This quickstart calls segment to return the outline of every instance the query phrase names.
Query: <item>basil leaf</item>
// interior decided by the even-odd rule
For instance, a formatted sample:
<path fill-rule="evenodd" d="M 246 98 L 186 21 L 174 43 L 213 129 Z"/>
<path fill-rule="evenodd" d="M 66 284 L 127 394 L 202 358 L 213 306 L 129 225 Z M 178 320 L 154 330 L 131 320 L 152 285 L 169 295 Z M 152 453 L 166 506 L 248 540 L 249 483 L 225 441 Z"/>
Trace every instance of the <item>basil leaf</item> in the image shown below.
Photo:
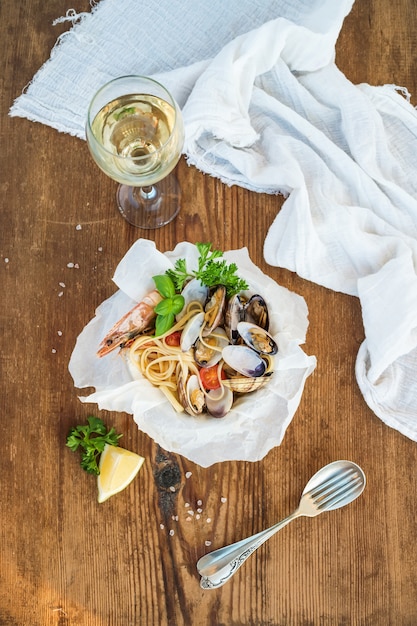
<path fill-rule="evenodd" d="M 157 313 L 157 315 L 164 316 L 173 313 L 172 300 L 171 298 L 166 298 L 158 303 L 154 308 L 155 313 Z"/>
<path fill-rule="evenodd" d="M 155 336 L 161 335 L 168 331 L 174 324 L 175 317 L 173 313 L 170 313 L 166 315 L 158 315 L 156 319 L 155 328 Z"/>
<path fill-rule="evenodd" d="M 172 298 L 175 294 L 175 287 L 173 282 L 169 276 L 165 275 L 159 275 L 153 276 L 153 280 L 154 280 L 157 291 L 165 298 Z"/>
<path fill-rule="evenodd" d="M 172 311 L 175 315 L 179 313 L 183 308 L 185 304 L 185 300 L 183 296 L 181 295 L 176 295 L 171 299 L 171 303 Z"/>

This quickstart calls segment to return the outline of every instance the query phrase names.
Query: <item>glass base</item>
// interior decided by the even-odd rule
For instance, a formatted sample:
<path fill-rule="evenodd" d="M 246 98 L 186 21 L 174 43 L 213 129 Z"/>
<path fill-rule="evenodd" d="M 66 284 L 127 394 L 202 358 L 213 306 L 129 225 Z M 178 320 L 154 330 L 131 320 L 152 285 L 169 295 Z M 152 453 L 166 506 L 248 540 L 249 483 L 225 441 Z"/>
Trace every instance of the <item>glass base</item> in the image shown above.
<path fill-rule="evenodd" d="M 131 224 L 139 228 L 146 229 L 153 229 L 161 227 L 172 221 L 177 215 L 180 209 L 180 197 L 181 193 L 179 184 L 174 175 L 170 174 L 165 178 L 154 185 L 146 187 L 134 187 L 123 184 L 119 185 L 116 196 L 119 210 L 123 217 Z"/>

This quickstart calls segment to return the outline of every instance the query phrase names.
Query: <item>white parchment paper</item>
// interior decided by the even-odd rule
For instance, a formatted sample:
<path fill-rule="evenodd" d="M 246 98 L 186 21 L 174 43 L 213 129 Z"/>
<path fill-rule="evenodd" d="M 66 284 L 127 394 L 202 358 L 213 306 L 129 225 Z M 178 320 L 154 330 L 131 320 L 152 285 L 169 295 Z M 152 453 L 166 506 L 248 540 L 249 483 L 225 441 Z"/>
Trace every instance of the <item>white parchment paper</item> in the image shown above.
<path fill-rule="evenodd" d="M 227 460 L 257 461 L 261 459 L 275 446 L 279 445 L 298 407 L 306 380 L 316 366 L 316 357 L 306 355 L 300 346 L 304 342 L 308 326 L 308 309 L 302 297 L 280 286 L 252 263 L 246 248 L 225 252 L 225 259 L 238 265 L 239 273 L 249 284 L 249 293 L 260 293 L 266 300 L 270 316 L 270 332 L 278 343 L 279 351 L 275 359 L 274 373 L 267 385 L 256 392 L 238 398 L 229 414 L 221 419 L 204 416 L 192 417 L 185 413 L 177 413 L 159 390 L 139 375 L 134 379 L 123 357 L 116 350 L 103 358 L 95 356 L 100 342 L 115 322 L 155 287 L 151 276 L 165 272 L 179 258 L 185 258 L 189 269 L 196 268 L 198 253 L 195 246 L 187 242 L 179 243 L 172 252 L 160 253 L 152 240 L 138 239 L 117 266 L 113 279 L 119 290 L 97 308 L 95 317 L 88 323 L 79 336 L 69 362 L 69 370 L 77 388 L 94 387 L 96 392 L 80 398 L 82 402 L 95 403 L 101 409 L 130 413 L 140 429 L 151 437 L 166 450 L 177 453 L 204 467 Z"/>

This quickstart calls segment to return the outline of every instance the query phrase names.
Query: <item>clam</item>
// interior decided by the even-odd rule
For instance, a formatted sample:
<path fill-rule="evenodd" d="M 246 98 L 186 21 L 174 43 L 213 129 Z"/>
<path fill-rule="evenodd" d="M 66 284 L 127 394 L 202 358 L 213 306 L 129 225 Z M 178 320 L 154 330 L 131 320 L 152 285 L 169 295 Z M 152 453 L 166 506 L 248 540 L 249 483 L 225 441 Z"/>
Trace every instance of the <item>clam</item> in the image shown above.
<path fill-rule="evenodd" d="M 177 314 L 176 319 L 178 322 L 184 316 L 190 303 L 194 302 L 198 302 L 203 308 L 207 300 L 209 291 L 207 287 L 201 283 L 197 278 L 193 278 L 186 284 L 181 293 L 184 298 L 184 306 L 180 313 Z"/>
<path fill-rule="evenodd" d="M 255 294 L 249 299 L 245 305 L 244 309 L 244 320 L 255 324 L 268 331 L 269 327 L 269 319 L 268 308 L 266 303 L 262 296 Z"/>
<path fill-rule="evenodd" d="M 197 415 L 202 413 L 205 406 L 205 395 L 200 386 L 198 376 L 194 374 L 185 379 L 184 375 L 182 373 L 178 378 L 178 382 L 177 384 L 179 399 L 186 412 L 192 415 Z"/>
<path fill-rule="evenodd" d="M 261 376 L 265 373 L 267 367 L 265 362 L 257 352 L 247 346 L 241 345 L 229 345 L 223 348 L 222 354 L 224 361 L 232 368 L 244 376 L 255 378 Z"/>
<path fill-rule="evenodd" d="M 230 342 L 234 344 L 238 341 L 239 337 L 237 330 L 237 324 L 244 319 L 244 304 L 240 295 L 236 294 L 231 297 L 228 303 L 225 313 L 225 329 Z"/>
<path fill-rule="evenodd" d="M 213 330 L 222 324 L 224 319 L 224 314 L 226 299 L 226 290 L 225 286 L 221 285 L 214 289 L 208 302 L 205 307 L 205 321 L 206 325 L 203 331 L 203 336 L 206 336 L 213 332 Z"/>
<path fill-rule="evenodd" d="M 199 336 L 200 331 L 202 326 L 204 322 L 204 312 L 199 312 L 188 320 L 182 332 L 181 336 L 180 347 L 183 352 L 187 352 L 195 343 Z"/>
<path fill-rule="evenodd" d="M 225 330 L 222 328 L 217 328 L 215 331 L 203 339 L 197 339 L 195 344 L 194 355 L 195 362 L 202 367 L 210 367 L 218 363 L 222 357 L 222 349 L 228 345 L 228 339 Z"/>
<path fill-rule="evenodd" d="M 224 417 L 228 413 L 232 407 L 233 401 L 233 393 L 230 388 L 224 387 L 222 386 L 217 389 L 209 391 L 206 396 L 206 407 L 211 416 L 218 418 Z"/>
<path fill-rule="evenodd" d="M 242 376 L 236 375 L 222 381 L 223 385 L 227 387 L 232 391 L 239 393 L 249 393 L 257 390 L 264 386 L 268 381 L 272 373 L 266 373 L 265 375 L 258 377 L 252 377 Z"/>
<path fill-rule="evenodd" d="M 257 325 L 250 322 L 243 321 L 238 323 L 237 330 L 240 335 L 248 347 L 261 354 L 275 355 L 278 351 L 278 347 L 272 336 L 264 329 Z"/>

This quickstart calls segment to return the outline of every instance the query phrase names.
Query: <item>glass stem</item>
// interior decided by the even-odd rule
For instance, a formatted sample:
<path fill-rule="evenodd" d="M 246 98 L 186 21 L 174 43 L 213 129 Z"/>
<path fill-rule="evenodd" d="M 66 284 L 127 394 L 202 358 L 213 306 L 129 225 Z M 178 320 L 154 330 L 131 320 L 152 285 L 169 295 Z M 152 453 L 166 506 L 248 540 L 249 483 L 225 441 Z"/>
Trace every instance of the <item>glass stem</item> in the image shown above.
<path fill-rule="evenodd" d="M 155 198 L 157 194 L 157 190 L 156 190 L 155 186 L 151 185 L 143 187 L 140 187 L 140 194 L 144 200 L 151 200 Z"/>

